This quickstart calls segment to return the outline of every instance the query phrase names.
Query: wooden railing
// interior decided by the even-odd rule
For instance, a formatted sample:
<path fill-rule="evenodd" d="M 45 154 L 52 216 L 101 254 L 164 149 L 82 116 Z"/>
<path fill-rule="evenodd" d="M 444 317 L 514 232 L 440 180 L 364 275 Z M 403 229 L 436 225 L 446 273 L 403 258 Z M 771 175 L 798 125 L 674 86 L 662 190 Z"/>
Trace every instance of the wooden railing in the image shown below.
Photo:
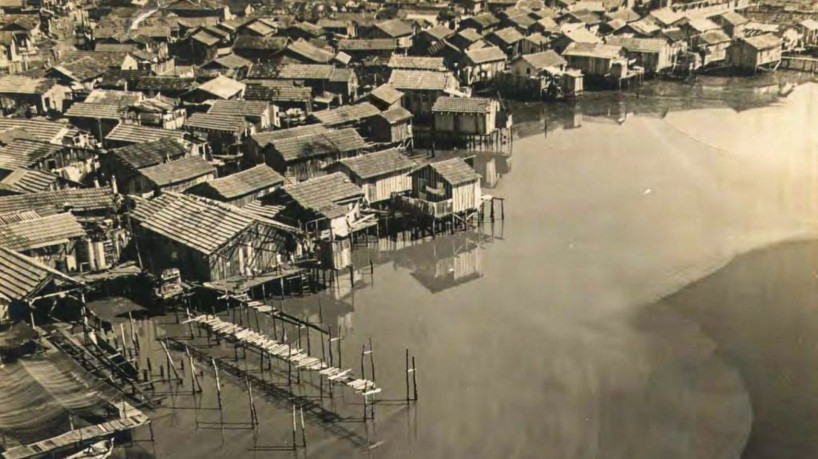
<path fill-rule="evenodd" d="M 441 218 L 453 214 L 453 199 L 448 199 L 436 202 L 403 196 L 397 196 L 397 203 L 399 208 L 408 212 L 436 218 Z"/>

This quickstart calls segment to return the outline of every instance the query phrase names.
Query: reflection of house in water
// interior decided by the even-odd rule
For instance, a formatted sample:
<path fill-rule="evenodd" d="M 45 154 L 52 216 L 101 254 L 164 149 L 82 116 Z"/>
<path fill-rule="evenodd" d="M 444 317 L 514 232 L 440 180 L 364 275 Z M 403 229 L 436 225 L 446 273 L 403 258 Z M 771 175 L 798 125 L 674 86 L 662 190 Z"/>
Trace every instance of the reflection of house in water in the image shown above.
<path fill-rule="evenodd" d="M 488 188 L 492 188 L 496 187 L 500 179 L 506 174 L 511 171 L 511 156 L 505 152 L 489 151 L 475 153 L 473 166 L 475 170 L 481 177 L 481 186 Z"/>
<path fill-rule="evenodd" d="M 447 237 L 424 241 L 396 252 L 394 260 L 396 264 L 411 271 L 411 275 L 432 293 L 436 293 L 481 277 L 483 273 L 481 242 L 491 242 L 490 237 L 472 232 L 466 232 Z"/>

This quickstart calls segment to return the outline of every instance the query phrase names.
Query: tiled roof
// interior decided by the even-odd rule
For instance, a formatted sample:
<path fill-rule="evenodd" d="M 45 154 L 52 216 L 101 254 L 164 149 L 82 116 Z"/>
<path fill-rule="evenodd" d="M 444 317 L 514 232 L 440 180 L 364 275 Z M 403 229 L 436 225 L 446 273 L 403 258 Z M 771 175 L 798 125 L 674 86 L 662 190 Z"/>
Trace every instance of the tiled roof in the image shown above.
<path fill-rule="evenodd" d="M 142 220 L 140 226 L 207 255 L 213 253 L 251 226 L 256 221 L 262 221 L 283 230 L 295 233 L 299 230 L 281 224 L 269 221 L 231 205 L 192 196 L 169 192 L 150 200 L 137 200 L 137 208 L 146 205 L 152 212 L 136 212 L 133 217 Z"/>
<path fill-rule="evenodd" d="M 782 39 L 772 34 L 764 34 L 751 37 L 746 37 L 742 39 L 752 47 L 760 50 L 772 48 L 780 48 L 782 45 Z"/>
<path fill-rule="evenodd" d="M 201 185 L 211 189 L 224 200 L 231 200 L 275 186 L 284 183 L 285 179 L 278 172 L 263 164 L 218 179 L 209 181 Z"/>
<path fill-rule="evenodd" d="M 490 112 L 493 103 L 491 99 L 485 98 L 446 97 L 445 95 L 437 98 L 433 106 L 432 111 L 437 112 L 466 113 L 486 113 Z"/>
<path fill-rule="evenodd" d="M 358 151 L 365 147 L 366 143 L 356 130 L 352 128 L 330 131 L 271 141 L 274 149 L 288 162 L 311 157 L 341 152 L 342 153 Z"/>
<path fill-rule="evenodd" d="M 375 27 L 387 35 L 393 38 L 397 38 L 412 35 L 414 31 L 411 24 L 400 19 L 393 19 L 375 24 Z"/>
<path fill-rule="evenodd" d="M 16 169 L 0 181 L 0 190 L 5 190 L 16 193 L 31 193 L 49 190 L 58 180 L 58 176 L 48 173 L 34 170 L 22 169 Z"/>
<path fill-rule="evenodd" d="M 291 52 L 296 54 L 308 61 L 314 63 L 328 63 L 332 61 L 335 55 L 331 52 L 316 46 L 304 40 L 297 40 L 297 41 L 290 43 L 287 48 Z"/>
<path fill-rule="evenodd" d="M 332 65 L 324 64 L 284 64 L 277 68 L 274 77 L 280 79 L 305 80 L 315 79 L 316 80 L 329 80 L 336 69 Z"/>
<path fill-rule="evenodd" d="M 44 158 L 54 155 L 62 150 L 61 146 L 38 141 L 23 139 L 15 139 L 8 144 L 0 148 L 0 169 L 11 170 L 26 167 Z"/>
<path fill-rule="evenodd" d="M 163 139 L 175 139 L 179 141 L 183 141 L 185 137 L 184 131 L 163 129 L 137 125 L 120 123 L 106 136 L 106 141 L 112 141 L 132 143 L 140 143 Z"/>
<path fill-rule="evenodd" d="M 500 19 L 493 14 L 488 12 L 482 13 L 470 18 L 466 18 L 475 22 L 482 28 L 490 27 L 496 25 L 500 23 Z"/>
<path fill-rule="evenodd" d="M 256 117 L 261 116 L 271 108 L 268 103 L 264 101 L 242 100 L 215 100 L 208 111 L 209 114 L 218 115 L 249 116 Z"/>
<path fill-rule="evenodd" d="M 83 56 L 75 60 L 65 61 L 54 67 L 54 69 L 73 80 L 81 82 L 93 79 L 99 77 L 108 69 L 108 65 L 90 56 Z"/>
<path fill-rule="evenodd" d="M 18 253 L 12 250 L 0 247 L 0 270 L 3 274 L 0 278 L 0 296 L 8 299 L 21 301 L 35 295 L 42 288 L 52 281 L 71 284 L 79 284 L 75 280 L 58 271 L 43 264 L 34 259 Z"/>
<path fill-rule="evenodd" d="M 426 70 L 445 70 L 444 59 L 440 57 L 404 56 L 398 55 L 391 55 L 388 66 L 393 69 Z"/>
<path fill-rule="evenodd" d="M 218 64 L 218 65 L 228 69 L 234 69 L 244 67 L 249 67 L 253 62 L 235 54 L 231 53 L 229 54 L 215 59 L 211 62 Z"/>
<path fill-rule="evenodd" d="M 242 92 L 245 88 L 245 84 L 222 75 L 220 75 L 200 85 L 196 90 L 206 92 L 220 98 L 225 99 L 233 97 Z"/>
<path fill-rule="evenodd" d="M 709 45 L 713 45 L 728 42 L 732 40 L 723 30 L 719 29 L 709 30 L 701 34 L 699 38 L 701 42 Z"/>
<path fill-rule="evenodd" d="M 185 91 L 190 89 L 194 85 L 194 80 L 190 78 L 171 77 L 163 76 L 157 76 L 155 77 L 144 77 L 137 79 L 137 80 L 133 88 L 138 91 L 156 91 L 160 92 L 165 91 Z"/>
<path fill-rule="evenodd" d="M 523 55 L 519 57 L 533 67 L 541 70 L 550 67 L 560 67 L 567 64 L 566 60 L 561 56 L 552 50 L 548 50 L 542 52 Z"/>
<path fill-rule="evenodd" d="M 65 112 L 65 116 L 71 118 L 86 118 L 99 119 L 118 120 L 120 117 L 123 110 L 120 106 L 114 104 L 78 102 L 71 105 L 71 107 Z"/>
<path fill-rule="evenodd" d="M 598 44 L 594 43 L 576 43 L 570 43 L 563 53 L 563 56 L 592 57 L 599 58 L 605 58 L 612 59 L 620 56 L 621 50 L 622 48 L 618 46 Z"/>
<path fill-rule="evenodd" d="M 454 158 L 448 160 L 430 163 L 430 166 L 437 172 L 448 182 L 452 185 L 457 185 L 481 179 L 479 174 L 461 158 Z"/>
<path fill-rule="evenodd" d="M 40 95 L 46 92 L 56 84 L 55 80 L 43 78 L 34 78 L 18 75 L 8 75 L 0 78 L 0 94 Z"/>
<path fill-rule="evenodd" d="M 321 124 L 312 124 L 292 128 L 270 131 L 257 132 L 251 136 L 262 148 L 276 140 L 280 140 L 295 137 L 325 133 L 329 131 L 327 127 Z"/>
<path fill-rule="evenodd" d="M 149 181 L 158 186 L 165 186 L 187 181 L 202 176 L 215 173 L 215 167 L 198 156 L 190 156 L 184 158 L 140 169 L 139 173 L 146 177 Z"/>
<path fill-rule="evenodd" d="M 404 95 L 401 91 L 399 91 L 388 84 L 384 84 L 376 88 L 370 93 L 370 97 L 377 99 L 391 105 L 392 104 L 399 101 Z"/>
<path fill-rule="evenodd" d="M 258 37 L 246 35 L 242 35 L 237 37 L 233 45 L 234 50 L 243 51 L 269 51 L 276 52 L 284 50 L 290 41 L 289 37 L 270 36 Z"/>
<path fill-rule="evenodd" d="M 504 61 L 507 57 L 503 50 L 496 46 L 489 46 L 483 48 L 473 49 L 465 51 L 467 57 L 473 64 L 480 64 L 488 62 Z"/>
<path fill-rule="evenodd" d="M 339 202 L 357 197 L 363 196 L 363 190 L 358 186 L 354 184 L 343 174 L 339 172 L 284 186 L 283 190 L 302 207 L 307 210 L 318 211 L 333 209 Z"/>
<path fill-rule="evenodd" d="M 71 213 L 61 213 L 32 220 L 26 220 L 6 225 L 0 227 L 0 246 L 19 251 L 24 251 L 57 245 L 66 242 L 71 239 L 83 237 L 87 234 Z"/>
<path fill-rule="evenodd" d="M 449 37 L 455 34 L 455 31 L 443 25 L 439 25 L 423 31 L 423 33 L 430 35 L 433 39 L 437 40 L 441 40 Z"/>
<path fill-rule="evenodd" d="M 450 73 L 446 72 L 439 72 L 412 70 L 393 70 L 390 77 L 389 84 L 399 90 L 434 90 L 441 91 L 453 87 L 456 83 Z"/>
<path fill-rule="evenodd" d="M 157 140 L 141 143 L 136 143 L 123 147 L 111 150 L 108 155 L 115 158 L 122 163 L 135 170 L 159 164 L 169 159 L 171 160 L 187 155 L 187 150 L 182 144 L 175 140 L 168 138 L 163 138 Z"/>
<path fill-rule="evenodd" d="M 343 39 L 339 40 L 337 47 L 339 51 L 343 51 L 347 52 L 354 51 L 387 51 L 397 49 L 398 44 L 397 40 L 389 38 L 391 39 Z"/>
<path fill-rule="evenodd" d="M 224 114 L 217 114 L 209 113 L 195 113 L 185 120 L 184 127 L 195 130 L 210 130 L 237 133 L 241 133 L 247 128 L 247 124 L 243 116 Z"/>
<path fill-rule="evenodd" d="M 386 120 L 390 124 L 394 124 L 411 119 L 413 115 L 410 111 L 400 106 L 398 106 L 381 113 L 380 116 Z"/>
<path fill-rule="evenodd" d="M 35 139 L 44 142 L 58 144 L 62 144 L 62 138 L 70 129 L 63 124 L 49 121 L 14 118 L 0 118 L 0 132 L 7 131 L 13 129 L 20 129 L 28 133 Z"/>
<path fill-rule="evenodd" d="M 114 194 L 110 188 L 85 188 L 83 189 L 68 189 L 8 196 L 0 196 L 0 215 L 25 210 L 37 210 L 42 209 L 49 210 L 70 208 L 79 211 L 92 211 L 115 208 Z"/>
<path fill-rule="evenodd" d="M 245 91 L 245 100 L 252 100 L 277 102 L 310 102 L 312 89 L 308 87 L 294 86 L 290 80 L 272 80 L 275 81 L 289 83 L 288 85 L 267 85 L 260 81 L 248 81 L 247 87 Z"/>
<path fill-rule="evenodd" d="M 607 44 L 616 46 L 620 46 L 628 52 L 645 53 L 660 53 L 668 46 L 666 41 L 662 39 L 640 38 L 620 36 L 612 36 L 607 38 Z"/>
<path fill-rule="evenodd" d="M 398 172 L 408 172 L 414 167 L 414 163 L 397 149 L 388 149 L 341 160 L 340 162 L 345 166 L 353 173 L 362 179 L 368 179 Z"/>
<path fill-rule="evenodd" d="M 341 106 L 337 108 L 313 112 L 311 115 L 321 123 L 329 127 L 356 122 L 378 115 L 381 111 L 368 102 L 358 104 Z"/>
<path fill-rule="evenodd" d="M 506 28 L 495 31 L 489 35 L 496 37 L 505 44 L 512 44 L 517 42 L 523 39 L 524 37 L 516 28 L 512 27 L 506 27 Z"/>

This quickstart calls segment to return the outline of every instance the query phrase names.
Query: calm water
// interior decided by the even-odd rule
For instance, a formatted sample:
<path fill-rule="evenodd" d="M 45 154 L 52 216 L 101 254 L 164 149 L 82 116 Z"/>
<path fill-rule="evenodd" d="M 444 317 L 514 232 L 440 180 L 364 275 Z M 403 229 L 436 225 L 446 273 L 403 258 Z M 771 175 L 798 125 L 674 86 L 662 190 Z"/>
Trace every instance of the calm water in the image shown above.
<path fill-rule="evenodd" d="M 777 100 L 781 84 L 775 81 L 739 87 L 708 79 L 695 86 L 647 85 L 638 95 L 590 96 L 577 108 L 531 105 L 520 108 L 512 161 L 504 160 L 489 192 L 507 199 L 506 219 L 477 232 L 441 238 L 425 244 L 385 243 L 358 254 L 360 267 L 372 259 L 376 271 L 358 273 L 354 290 L 344 276 L 335 292 L 285 303 L 288 312 L 316 316 L 319 298 L 325 322 L 345 327 L 344 364 L 358 371 L 361 345 L 373 339 L 382 399 L 404 398 L 403 354 L 406 347 L 417 357 L 420 402 L 410 408 L 389 401 L 378 405 L 374 423 L 339 423 L 343 437 L 308 419 L 309 457 L 548 458 L 808 458 L 818 453 L 817 341 L 818 243 L 795 243 L 741 255 L 782 241 L 814 237 L 818 218 L 818 85 L 802 85 L 785 99 Z M 289 408 L 270 399 L 258 402 L 261 427 L 255 435 L 237 423 L 248 421 L 246 394 L 231 382 L 225 390 L 231 407 L 220 415 L 212 397 L 176 396 L 173 401 L 180 410 L 161 409 L 155 422 L 156 443 L 131 447 L 128 457 L 234 457 L 305 456 L 305 452 L 269 451 L 289 441 Z M 359 400 L 347 393 L 337 409 L 359 414 Z M 548 118 L 548 134 L 544 133 L 542 117 Z M 212 381 L 203 377 L 206 392 Z"/>

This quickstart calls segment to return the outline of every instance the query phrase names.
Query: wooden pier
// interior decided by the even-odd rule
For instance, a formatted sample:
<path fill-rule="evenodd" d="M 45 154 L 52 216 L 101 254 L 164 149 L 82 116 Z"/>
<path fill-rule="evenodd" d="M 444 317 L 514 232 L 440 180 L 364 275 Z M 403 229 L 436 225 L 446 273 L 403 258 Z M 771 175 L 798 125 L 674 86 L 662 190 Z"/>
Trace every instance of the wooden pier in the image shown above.
<path fill-rule="evenodd" d="M 63 454 L 71 450 L 75 450 L 79 447 L 114 437 L 150 423 L 149 418 L 143 413 L 124 401 L 116 405 L 119 410 L 119 418 L 103 423 L 72 430 L 63 434 L 44 440 L 26 445 L 22 445 L 11 448 L 3 453 L 3 459 L 20 459 L 50 456 L 55 458 L 57 454 Z"/>
<path fill-rule="evenodd" d="M 380 392 L 374 381 L 354 377 L 350 369 L 344 369 L 335 367 L 320 359 L 309 355 L 305 350 L 297 348 L 289 344 L 271 338 L 263 334 L 221 319 L 211 315 L 199 315 L 188 319 L 218 336 L 238 344 L 258 350 L 260 354 L 274 357 L 298 368 L 304 370 L 316 371 L 331 383 L 342 384 L 353 389 L 356 393 L 366 396 Z"/>

